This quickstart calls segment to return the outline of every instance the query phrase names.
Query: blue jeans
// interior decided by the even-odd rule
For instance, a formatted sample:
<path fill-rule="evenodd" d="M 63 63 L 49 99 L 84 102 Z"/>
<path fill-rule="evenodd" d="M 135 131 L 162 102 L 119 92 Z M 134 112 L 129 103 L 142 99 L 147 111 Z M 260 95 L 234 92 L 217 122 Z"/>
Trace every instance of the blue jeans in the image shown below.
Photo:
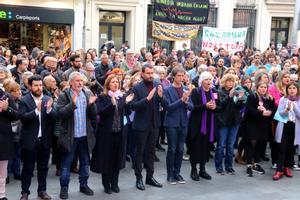
<path fill-rule="evenodd" d="M 70 167 L 71 167 L 75 152 L 76 153 L 77 153 L 79 157 L 80 166 L 79 169 L 79 182 L 81 187 L 87 185 L 87 183 L 89 175 L 89 154 L 88 150 L 87 137 L 82 137 L 80 138 L 74 138 L 73 145 L 70 152 L 64 151 L 66 152 L 62 152 L 61 165 L 61 170 L 60 183 L 61 187 L 68 187 L 70 178 Z"/>
<path fill-rule="evenodd" d="M 166 160 L 167 166 L 167 171 L 168 177 L 173 177 L 180 174 L 180 171 L 184 149 L 184 145 L 187 133 L 187 128 L 185 127 L 166 127 L 167 138 L 168 142 L 168 148 Z"/>
<path fill-rule="evenodd" d="M 20 146 L 18 142 L 14 142 L 14 158 L 10 160 L 9 159 L 8 168 L 8 174 L 9 174 L 13 173 L 16 177 L 16 175 L 21 175 L 21 150 Z"/>
<path fill-rule="evenodd" d="M 238 131 L 239 126 L 228 126 L 224 127 L 220 127 L 217 137 L 217 147 L 215 157 L 215 166 L 217 171 L 224 171 L 223 169 L 224 149 L 226 149 L 225 158 L 225 170 L 227 171 L 233 168 L 234 145 Z"/>

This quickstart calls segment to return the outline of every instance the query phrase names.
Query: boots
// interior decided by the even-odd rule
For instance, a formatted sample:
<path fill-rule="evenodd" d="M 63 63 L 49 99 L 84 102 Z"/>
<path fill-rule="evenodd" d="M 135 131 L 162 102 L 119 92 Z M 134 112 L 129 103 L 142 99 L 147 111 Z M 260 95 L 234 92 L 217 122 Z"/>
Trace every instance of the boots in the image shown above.
<path fill-rule="evenodd" d="M 238 152 L 235 158 L 235 162 L 242 165 L 245 165 L 246 163 L 243 158 L 241 154 L 239 153 Z"/>

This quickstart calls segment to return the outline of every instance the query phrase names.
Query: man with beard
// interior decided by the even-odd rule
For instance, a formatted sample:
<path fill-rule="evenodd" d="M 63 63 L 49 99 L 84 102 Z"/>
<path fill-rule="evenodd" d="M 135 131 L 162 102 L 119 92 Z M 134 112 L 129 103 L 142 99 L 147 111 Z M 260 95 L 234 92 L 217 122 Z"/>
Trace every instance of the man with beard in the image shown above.
<path fill-rule="evenodd" d="M 217 76 L 218 77 L 221 79 L 223 76 L 226 69 L 226 67 L 224 65 L 224 60 L 223 58 L 219 58 L 216 64 Z"/>
<path fill-rule="evenodd" d="M 135 129 L 136 141 L 136 150 L 135 165 L 136 185 L 137 189 L 141 190 L 145 190 L 142 178 L 142 169 L 143 157 L 145 156 L 144 165 L 146 168 L 147 173 L 146 178 L 146 184 L 148 184 L 157 187 L 162 187 L 162 184 L 158 183 L 153 177 L 154 172 L 154 168 L 155 148 L 161 122 L 159 109 L 160 105 L 165 106 L 167 103 L 163 96 L 163 91 L 162 86 L 153 81 L 154 79 L 154 70 L 152 66 L 148 64 L 143 66 L 141 75 L 143 79 L 143 81 L 134 86 L 133 91 L 135 98 L 132 103 L 132 108 L 135 112 L 133 123 L 133 129 Z"/>
<path fill-rule="evenodd" d="M 68 81 L 70 74 L 75 71 L 79 72 L 84 75 L 85 75 L 87 79 L 88 77 L 88 76 L 87 72 L 82 69 L 81 70 L 82 65 L 82 61 L 79 55 L 72 55 L 70 58 L 71 65 L 72 67 L 65 71 L 62 76 L 62 81 Z"/>
<path fill-rule="evenodd" d="M 50 155 L 51 143 L 53 131 L 53 120 L 55 116 L 54 108 L 52 109 L 53 102 L 51 98 L 42 94 L 43 88 L 42 78 L 38 75 L 34 75 L 28 79 L 28 83 L 30 92 L 23 97 L 20 101 L 19 108 L 19 113 L 22 124 L 21 137 L 20 136 L 21 152 L 21 158 L 23 162 L 23 167 L 21 177 L 22 196 L 20 200 L 27 200 L 30 193 L 29 189 L 31 184 L 31 180 L 36 162 L 37 164 L 38 192 L 39 199 L 48 200 L 52 198 L 46 193 L 46 181 L 48 170 L 48 164 Z"/>

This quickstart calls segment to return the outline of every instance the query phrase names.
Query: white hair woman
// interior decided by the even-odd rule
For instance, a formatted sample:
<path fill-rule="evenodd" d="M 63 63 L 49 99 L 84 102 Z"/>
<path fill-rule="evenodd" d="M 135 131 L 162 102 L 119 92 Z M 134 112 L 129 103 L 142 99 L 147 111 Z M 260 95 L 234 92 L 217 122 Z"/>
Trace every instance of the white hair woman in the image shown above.
<path fill-rule="evenodd" d="M 199 181 L 201 177 L 210 181 L 211 177 L 206 171 L 205 166 L 209 159 L 210 146 L 214 139 L 215 115 L 217 92 L 212 88 L 213 84 L 213 76 L 209 72 L 205 71 L 200 74 L 198 85 L 199 83 L 199 88 L 193 89 L 191 95 L 191 100 L 194 106 L 190 116 L 190 123 L 188 134 L 187 144 L 190 155 L 191 171 L 191 178 L 195 181 Z M 201 166 L 198 174 L 197 168 L 197 163 Z"/>

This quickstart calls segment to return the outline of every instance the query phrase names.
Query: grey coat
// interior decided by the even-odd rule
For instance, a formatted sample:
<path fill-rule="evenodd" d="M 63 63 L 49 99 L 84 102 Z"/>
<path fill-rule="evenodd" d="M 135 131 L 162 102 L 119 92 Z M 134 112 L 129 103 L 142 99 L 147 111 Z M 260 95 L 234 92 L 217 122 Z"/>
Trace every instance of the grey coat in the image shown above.
<path fill-rule="evenodd" d="M 60 133 L 58 141 L 59 146 L 63 148 L 63 150 L 70 152 L 73 144 L 74 138 L 74 112 L 76 108 L 76 105 L 72 103 L 72 98 L 70 92 L 71 89 L 67 89 L 61 93 L 58 99 L 57 105 L 56 107 L 58 115 L 61 121 Z M 88 147 L 89 153 L 92 153 L 92 151 L 95 145 L 95 135 L 96 121 L 97 111 L 96 104 L 94 103 L 92 104 L 87 106 L 86 112 L 87 120 L 86 118 L 87 127 L 87 135 Z M 91 94 L 91 92 L 83 90 L 84 94 L 86 95 L 87 101 L 88 102 L 89 102 L 89 98 Z"/>

